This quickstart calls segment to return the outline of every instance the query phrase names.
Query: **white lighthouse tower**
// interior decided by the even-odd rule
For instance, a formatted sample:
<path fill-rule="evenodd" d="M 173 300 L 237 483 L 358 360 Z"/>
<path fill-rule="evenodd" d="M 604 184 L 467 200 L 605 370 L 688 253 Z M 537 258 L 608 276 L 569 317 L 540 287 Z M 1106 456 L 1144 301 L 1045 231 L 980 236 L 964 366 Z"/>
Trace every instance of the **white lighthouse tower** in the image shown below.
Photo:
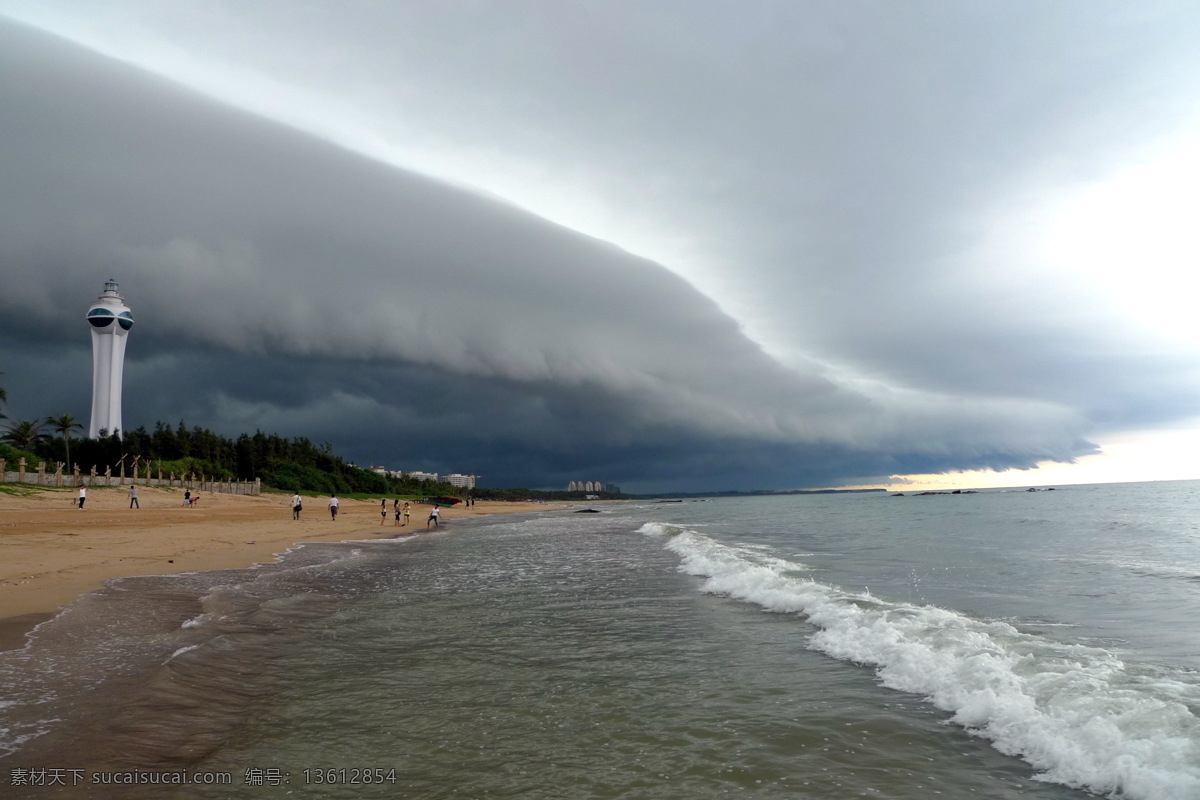
<path fill-rule="evenodd" d="M 93 350 L 93 396 L 89 438 L 98 438 L 103 430 L 108 435 L 123 435 L 122 412 L 122 389 L 124 356 L 128 334 L 134 323 L 131 311 L 126 305 L 115 280 L 110 279 L 96 301 L 88 310 L 86 318 L 91 327 Z"/>

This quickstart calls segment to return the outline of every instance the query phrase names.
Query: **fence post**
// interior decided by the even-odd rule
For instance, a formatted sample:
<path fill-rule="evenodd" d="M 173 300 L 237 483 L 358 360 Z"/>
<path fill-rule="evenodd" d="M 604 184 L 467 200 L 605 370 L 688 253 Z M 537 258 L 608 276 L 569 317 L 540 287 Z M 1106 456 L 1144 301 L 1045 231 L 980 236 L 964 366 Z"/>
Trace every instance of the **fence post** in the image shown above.
<path fill-rule="evenodd" d="M 38 485 L 45 485 L 45 461 L 38 463 Z"/>
<path fill-rule="evenodd" d="M 26 464 L 26 460 L 24 457 L 20 457 L 18 464 L 18 483 L 25 483 Z"/>

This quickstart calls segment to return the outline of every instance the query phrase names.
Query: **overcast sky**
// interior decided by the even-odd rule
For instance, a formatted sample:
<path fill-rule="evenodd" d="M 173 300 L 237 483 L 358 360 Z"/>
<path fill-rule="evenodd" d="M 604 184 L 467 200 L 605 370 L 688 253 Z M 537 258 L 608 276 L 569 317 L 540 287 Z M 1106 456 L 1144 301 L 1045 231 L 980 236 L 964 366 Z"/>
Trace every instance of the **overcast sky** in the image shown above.
<path fill-rule="evenodd" d="M 1097 454 L 1110 441 L 1193 427 L 1200 410 L 1200 329 L 1194 310 L 1200 262 L 1200 8 L 1191 3 L 1021 2 L 470 2 L 0 1 L 0 369 L 10 418 L 89 412 L 91 349 L 83 312 L 113 276 L 137 318 L 127 351 L 125 425 L 182 420 L 233 435 L 257 429 L 329 442 L 348 459 L 396 468 L 482 473 L 484 485 L 564 487 L 569 480 L 606 480 L 633 491 L 790 488 L 891 482 L 891 476 L 1032 467 Z"/>

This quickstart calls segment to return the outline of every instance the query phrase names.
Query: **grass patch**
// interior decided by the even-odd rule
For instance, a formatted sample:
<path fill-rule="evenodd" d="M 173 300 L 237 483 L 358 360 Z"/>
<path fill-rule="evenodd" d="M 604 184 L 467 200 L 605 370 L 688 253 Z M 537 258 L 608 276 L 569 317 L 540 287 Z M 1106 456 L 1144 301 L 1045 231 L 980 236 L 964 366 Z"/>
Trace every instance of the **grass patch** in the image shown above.
<path fill-rule="evenodd" d="M 5 494 L 18 497 L 26 497 L 34 495 L 47 490 L 66 492 L 75 491 L 69 487 L 51 487 L 27 484 L 13 483 L 0 483 L 0 494 Z"/>

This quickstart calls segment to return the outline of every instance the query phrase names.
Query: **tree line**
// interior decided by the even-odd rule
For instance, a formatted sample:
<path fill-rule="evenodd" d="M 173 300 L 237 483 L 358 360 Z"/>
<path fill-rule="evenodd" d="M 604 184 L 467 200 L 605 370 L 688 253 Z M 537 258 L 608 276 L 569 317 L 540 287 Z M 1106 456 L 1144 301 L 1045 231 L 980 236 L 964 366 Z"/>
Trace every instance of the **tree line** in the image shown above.
<path fill-rule="evenodd" d="M 108 466 L 116 473 L 123 463 L 129 475 L 136 460 L 142 470 L 147 462 L 153 462 L 155 470 L 178 476 L 193 473 L 221 480 L 262 480 L 263 486 L 286 491 L 349 494 L 443 495 L 462 496 L 467 492 L 447 483 L 385 476 L 353 465 L 333 453 L 332 444 L 316 444 L 304 437 L 287 438 L 258 431 L 232 439 L 200 427 L 188 428 L 181 419 L 175 427 L 159 420 L 149 432 L 144 426 L 120 436 L 103 430 L 97 439 L 76 435 L 84 428 L 71 414 L 37 420 L 11 420 L 0 434 L 0 457 L 13 466 L 23 456 L 31 466 L 41 460 L 52 466 L 61 460 L 68 474 L 76 464 L 86 474 L 94 465 L 100 473 Z M 469 493 L 478 499 L 511 500 L 579 500 L 579 492 L 476 488 Z M 4 388 L 0 386 L 0 404 L 8 400 Z M 620 496 L 600 492 L 602 500 Z"/>
<path fill-rule="evenodd" d="M 42 460 L 51 465 L 61 461 L 69 473 L 75 464 L 86 474 L 94 465 L 100 472 L 110 466 L 116 474 L 122 464 L 130 475 L 134 465 L 152 462 L 155 473 L 182 475 L 193 473 L 221 480 L 262 480 L 263 486 L 288 491 L 347 494 L 456 495 L 461 491 L 447 483 L 386 476 L 351 464 L 335 454 L 330 443 L 316 444 L 304 437 L 287 438 L 258 431 L 232 439 L 199 426 L 188 428 L 182 420 L 175 426 L 159 421 L 150 432 L 143 426 L 122 436 L 107 433 L 95 439 L 71 435 L 83 427 L 68 414 L 53 419 L 12 421 L 0 437 L 0 456 L 13 465 L 23 456 L 29 465 Z"/>

